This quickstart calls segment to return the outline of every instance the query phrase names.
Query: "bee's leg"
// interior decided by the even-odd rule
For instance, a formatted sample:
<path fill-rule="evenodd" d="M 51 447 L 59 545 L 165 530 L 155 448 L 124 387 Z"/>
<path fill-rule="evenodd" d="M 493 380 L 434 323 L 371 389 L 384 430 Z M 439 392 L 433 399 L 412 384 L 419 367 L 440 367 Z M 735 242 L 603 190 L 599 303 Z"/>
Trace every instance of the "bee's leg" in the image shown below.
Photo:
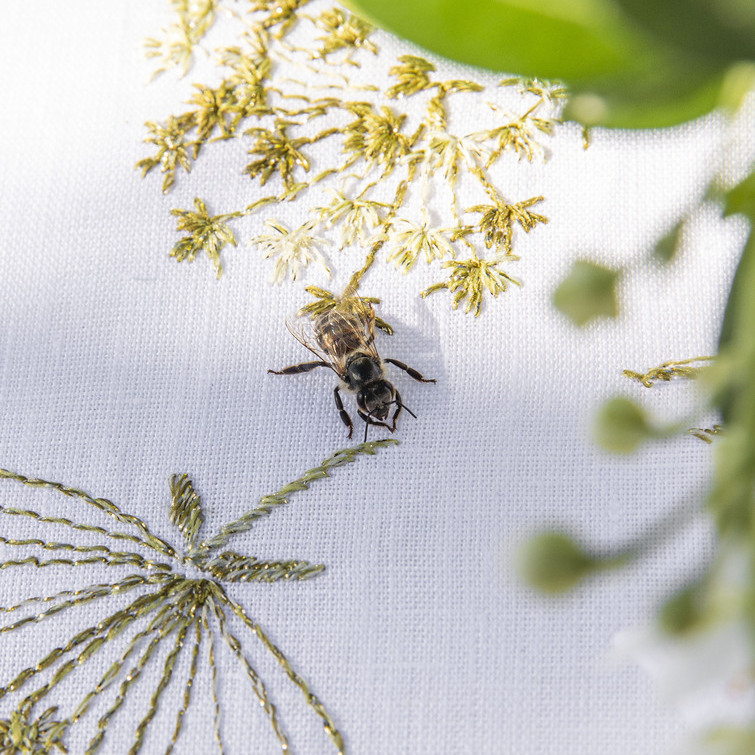
<path fill-rule="evenodd" d="M 416 370 L 410 367 L 404 363 L 395 359 L 387 358 L 384 361 L 388 362 L 398 367 L 408 373 L 410 377 L 420 382 L 426 382 L 435 383 L 436 379 L 426 379 Z"/>
<path fill-rule="evenodd" d="M 318 367 L 323 366 L 328 367 L 329 365 L 323 361 L 313 361 L 290 366 L 286 367 L 279 371 L 272 370 L 268 369 L 268 373 L 283 375 L 296 374 L 310 371 Z"/>
<path fill-rule="evenodd" d="M 401 413 L 402 409 L 407 411 L 410 415 L 416 419 L 416 415 L 407 407 L 403 404 L 400 393 L 396 389 L 395 394 L 395 402 L 397 406 L 392 418 L 392 426 L 395 431 L 398 417 Z"/>
<path fill-rule="evenodd" d="M 389 429 L 392 433 L 395 429 L 385 422 L 373 420 L 369 415 L 364 413 L 360 408 L 358 412 L 359 417 L 366 423 L 365 434 L 365 439 L 367 435 L 367 428 L 371 425 L 386 427 L 388 429 Z"/>
<path fill-rule="evenodd" d="M 397 420 L 402 410 L 403 406 L 400 394 L 396 389 L 395 394 L 396 409 L 392 417 L 392 427 L 394 431 L 397 425 Z"/>
<path fill-rule="evenodd" d="M 336 387 L 334 391 L 334 395 L 336 407 L 342 420 L 349 430 L 348 436 L 349 440 L 352 436 L 353 430 L 353 424 L 350 416 L 344 408 L 340 394 L 339 387 Z"/>

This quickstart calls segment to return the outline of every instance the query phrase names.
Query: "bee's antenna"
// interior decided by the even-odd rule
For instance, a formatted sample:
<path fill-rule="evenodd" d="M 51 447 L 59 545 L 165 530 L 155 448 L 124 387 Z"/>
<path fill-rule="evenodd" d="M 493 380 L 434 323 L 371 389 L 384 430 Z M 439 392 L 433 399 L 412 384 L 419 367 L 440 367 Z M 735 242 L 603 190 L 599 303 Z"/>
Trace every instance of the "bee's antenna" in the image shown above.
<path fill-rule="evenodd" d="M 364 443 L 366 443 L 368 434 L 369 423 L 365 422 L 365 426 Z"/>
<path fill-rule="evenodd" d="M 392 404 L 396 403 L 397 404 L 403 409 L 416 419 L 417 415 L 412 412 L 406 405 L 401 402 L 397 401 L 399 400 L 395 400 L 390 402 Z"/>

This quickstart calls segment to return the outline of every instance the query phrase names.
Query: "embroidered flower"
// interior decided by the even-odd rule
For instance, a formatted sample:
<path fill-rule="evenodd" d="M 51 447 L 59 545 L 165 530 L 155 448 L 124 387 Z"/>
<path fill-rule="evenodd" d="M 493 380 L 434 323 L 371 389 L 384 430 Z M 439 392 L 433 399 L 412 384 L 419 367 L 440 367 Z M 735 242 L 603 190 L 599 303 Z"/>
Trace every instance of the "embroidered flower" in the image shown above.
<path fill-rule="evenodd" d="M 428 144 L 425 161 L 426 168 L 433 172 L 443 170 L 445 180 L 454 183 L 461 165 L 477 165 L 487 159 L 487 150 L 472 136 L 459 137 L 451 134 L 444 130 L 439 129 L 427 133 Z"/>
<path fill-rule="evenodd" d="M 420 224 L 401 219 L 396 222 L 394 229 L 386 235 L 386 243 L 392 251 L 387 260 L 392 261 L 406 272 L 413 266 L 419 256 L 423 254 L 428 264 L 436 259 L 440 259 L 446 256 L 454 256 L 454 247 L 446 236 L 446 230 L 438 228 L 429 228 L 426 222 Z"/>
<path fill-rule="evenodd" d="M 237 245 L 234 235 L 225 221 L 238 215 L 235 213 L 213 216 L 209 216 L 205 203 L 199 198 L 195 198 L 195 205 L 197 212 L 188 210 L 174 209 L 170 213 L 178 217 L 177 230 L 189 231 L 190 235 L 182 238 L 174 246 L 169 254 L 180 262 L 187 260 L 192 263 L 199 251 L 203 251 L 214 264 L 218 278 L 222 275 L 223 270 L 220 257 L 220 252 L 226 244 Z"/>
<path fill-rule="evenodd" d="M 500 256 L 491 262 L 477 258 L 462 261 L 452 260 L 443 263 L 443 267 L 452 270 L 448 281 L 432 285 L 422 293 L 423 298 L 442 289 L 447 289 L 454 294 L 453 302 L 454 309 L 458 308 L 459 304 L 466 299 L 465 313 L 469 313 L 474 310 L 476 318 L 481 313 L 483 294 L 486 289 L 495 299 L 501 293 L 507 290 L 509 283 L 521 286 L 520 282 L 498 268 L 500 262 L 508 260 L 518 260 L 517 256 L 511 255 Z"/>
<path fill-rule="evenodd" d="M 334 199 L 328 206 L 315 209 L 330 228 L 338 224 L 342 225 L 341 232 L 341 241 L 343 246 L 351 245 L 358 240 L 363 244 L 367 244 L 369 235 L 382 221 L 379 209 L 389 207 L 386 204 L 372 200 L 354 199 L 347 198 L 343 193 L 330 189 Z"/>
<path fill-rule="evenodd" d="M 315 262 L 323 267 L 330 276 L 330 271 L 320 250 L 328 241 L 312 234 L 317 225 L 314 221 L 309 221 L 292 231 L 282 224 L 273 220 L 267 220 L 265 224 L 273 232 L 258 236 L 250 242 L 263 250 L 265 259 L 277 257 L 272 282 L 280 285 L 288 277 L 295 281 L 301 268 L 308 266 L 311 262 Z"/>
<path fill-rule="evenodd" d="M 514 204 L 499 203 L 495 205 L 480 205 L 470 208 L 468 212 L 479 212 L 484 214 L 479 222 L 479 230 L 484 234 L 486 247 L 490 248 L 494 246 L 507 254 L 511 253 L 512 247 L 513 222 L 517 222 L 527 233 L 539 223 L 549 222 L 545 216 L 532 212 L 526 209 L 545 199 L 540 195 Z"/>

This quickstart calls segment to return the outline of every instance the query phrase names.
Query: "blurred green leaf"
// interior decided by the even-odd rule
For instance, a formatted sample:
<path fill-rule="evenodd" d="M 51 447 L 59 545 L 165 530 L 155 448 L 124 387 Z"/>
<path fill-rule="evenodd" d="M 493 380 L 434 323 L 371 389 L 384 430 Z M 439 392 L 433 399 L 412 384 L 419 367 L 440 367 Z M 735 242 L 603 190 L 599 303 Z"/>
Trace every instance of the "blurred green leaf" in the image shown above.
<path fill-rule="evenodd" d="M 616 294 L 616 285 L 620 272 L 585 260 L 578 260 L 573 265 L 570 272 L 553 293 L 553 302 L 557 309 L 571 319 L 573 323 L 580 327 L 593 319 L 601 316 L 616 317 L 618 313 L 618 306 Z"/>
<path fill-rule="evenodd" d="M 473 3 L 456 0 L 350 0 L 352 4 L 376 23 L 430 50 L 457 61 L 494 70 L 548 78 L 586 79 L 642 67 L 641 56 L 658 54 L 632 23 L 624 23 L 609 0 L 559 0 L 539 1 L 477 0 Z"/>
<path fill-rule="evenodd" d="M 718 106 L 736 108 L 755 82 L 753 39 L 748 31 L 750 21 L 747 0 L 672 0 L 478 0 L 472 3 L 456 0 L 351 0 L 351 5 L 374 22 L 431 51 L 460 62 L 510 74 L 566 81 L 572 96 L 565 115 L 586 124 L 636 128 L 669 126 L 703 115 Z M 693 11 L 678 8 L 690 2 L 700 7 L 698 18 L 687 18 Z M 705 38 L 706 28 L 711 28 L 711 38 Z M 665 30 L 674 26 L 673 37 Z"/>
<path fill-rule="evenodd" d="M 755 234 L 751 232 L 737 267 L 727 302 L 719 338 L 718 350 L 720 354 L 729 355 L 723 361 L 720 372 L 726 385 L 722 386 L 720 378 L 716 387 L 716 402 L 722 414 L 724 424 L 728 425 L 733 418 L 733 413 L 736 403 L 735 396 L 746 376 L 739 365 L 732 361 L 732 355 L 742 348 L 735 343 L 747 337 L 747 332 L 752 332 L 755 324 L 747 321 L 747 315 L 742 312 L 748 300 L 752 299 L 753 285 L 755 281 Z M 734 379 L 739 372 L 739 380 Z M 730 204 L 727 200 L 727 211 Z M 755 385 L 750 388 L 755 391 Z"/>
<path fill-rule="evenodd" d="M 616 397 L 603 404 L 596 417 L 594 433 L 596 441 L 603 449 L 615 453 L 632 453 L 641 443 L 658 436 L 658 432 L 652 427 L 644 410 L 631 400 L 623 397 Z"/>
<path fill-rule="evenodd" d="M 683 634 L 699 626 L 704 617 L 705 611 L 705 598 L 704 583 L 697 581 L 687 585 L 669 598 L 661 608 L 658 618 L 661 628 L 669 634 Z"/>
<path fill-rule="evenodd" d="M 574 587 L 584 578 L 602 566 L 602 561 L 586 553 L 574 540 L 561 532 L 546 532 L 532 538 L 524 544 L 518 555 L 519 570 L 523 579 L 531 586 L 541 591 L 554 594 L 564 592 Z"/>
<path fill-rule="evenodd" d="M 717 398 L 724 420 L 725 434 L 717 450 L 715 483 L 709 497 L 709 506 L 714 514 L 720 534 L 731 534 L 738 538 L 750 532 L 755 520 L 755 400 L 755 297 L 752 293 L 755 289 L 755 234 L 751 232 L 739 263 L 727 306 L 719 344 L 718 373 L 714 374 Z"/>
<path fill-rule="evenodd" d="M 755 4 L 749 0 L 617 0 L 618 4 L 641 26 L 663 43 L 673 44 L 692 53 L 706 55 L 730 61 L 755 58 Z"/>
<path fill-rule="evenodd" d="M 743 726 L 739 727 L 733 726 L 719 727 L 705 733 L 702 737 L 700 744 L 707 748 L 703 751 L 710 755 L 752 755 L 755 751 L 755 729 Z"/>
<path fill-rule="evenodd" d="M 743 214 L 748 217 L 751 221 L 755 221 L 755 171 L 747 176 L 744 180 L 725 194 L 724 217 L 735 214 Z"/>
<path fill-rule="evenodd" d="M 676 224 L 669 231 L 654 247 L 653 254 L 658 261 L 666 265 L 673 260 L 679 248 L 684 222 L 684 218 Z"/>

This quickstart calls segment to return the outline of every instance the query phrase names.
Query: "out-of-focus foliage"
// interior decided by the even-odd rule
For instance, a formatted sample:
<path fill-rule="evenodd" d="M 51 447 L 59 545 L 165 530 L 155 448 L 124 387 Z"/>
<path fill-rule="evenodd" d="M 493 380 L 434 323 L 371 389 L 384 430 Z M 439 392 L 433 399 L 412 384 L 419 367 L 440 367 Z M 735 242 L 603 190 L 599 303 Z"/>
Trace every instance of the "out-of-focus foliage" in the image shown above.
<path fill-rule="evenodd" d="M 425 48 L 460 62 L 508 73 L 564 80 L 572 94 L 568 114 L 586 124 L 636 128 L 667 126 L 695 118 L 721 106 L 735 111 L 755 82 L 755 5 L 747 0 L 478 0 L 472 3 L 455 0 L 350 0 L 351 4 L 371 20 Z"/>

